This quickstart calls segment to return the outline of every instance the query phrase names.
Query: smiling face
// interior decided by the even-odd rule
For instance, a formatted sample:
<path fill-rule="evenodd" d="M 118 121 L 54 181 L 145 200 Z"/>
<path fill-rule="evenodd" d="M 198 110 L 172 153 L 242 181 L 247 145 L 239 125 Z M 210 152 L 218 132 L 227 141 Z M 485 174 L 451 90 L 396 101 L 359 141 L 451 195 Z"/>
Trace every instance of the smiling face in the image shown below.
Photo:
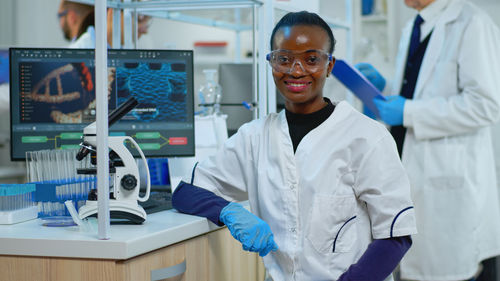
<path fill-rule="evenodd" d="M 314 112 L 319 110 L 325 106 L 325 102 L 323 99 L 323 89 L 326 78 L 332 70 L 335 60 L 328 62 L 327 66 L 314 73 L 309 73 L 302 67 L 300 63 L 295 63 L 290 71 L 286 73 L 277 71 L 273 69 L 273 75 L 276 86 L 284 98 L 286 109 L 294 113 L 306 114 Z M 290 27 L 283 27 L 276 32 L 274 39 L 273 50 L 287 50 L 294 53 L 298 53 L 313 50 L 321 50 L 328 53 L 330 44 L 328 34 L 321 27 L 313 25 L 298 25 Z"/>

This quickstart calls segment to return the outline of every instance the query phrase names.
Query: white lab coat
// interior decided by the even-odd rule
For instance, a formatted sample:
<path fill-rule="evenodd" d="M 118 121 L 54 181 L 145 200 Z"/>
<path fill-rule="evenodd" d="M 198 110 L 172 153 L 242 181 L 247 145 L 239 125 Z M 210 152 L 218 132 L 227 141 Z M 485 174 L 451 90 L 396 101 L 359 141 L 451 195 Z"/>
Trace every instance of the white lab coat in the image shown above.
<path fill-rule="evenodd" d="M 233 201 L 249 200 L 251 211 L 269 224 L 280 249 L 263 258 L 267 271 L 274 281 L 289 280 L 336 280 L 352 264 L 356 262 L 373 239 L 410 235 L 416 232 L 414 215 L 409 192 L 409 183 L 397 153 L 394 141 L 385 127 L 356 111 L 346 102 L 340 102 L 330 117 L 304 137 L 294 152 L 284 111 L 245 124 L 224 145 L 214 157 L 200 163 L 193 173 L 194 179 L 186 178 L 186 182 L 193 180 L 193 184 L 213 191 L 218 195 Z"/>
<path fill-rule="evenodd" d="M 412 195 L 416 210 L 418 234 L 413 236 L 413 245 L 401 263 L 402 278 L 414 280 L 463 280 L 473 277 L 481 260 L 500 254 L 500 215 L 490 127 L 500 116 L 500 33 L 491 20 L 473 4 L 460 0 L 450 2 L 435 26 L 422 63 L 413 99 L 406 102 L 404 112 L 404 126 L 408 128 L 403 149 L 402 160 L 410 179 Z M 412 23 L 404 30 L 400 45 L 393 91 L 399 93 L 401 86 Z"/>

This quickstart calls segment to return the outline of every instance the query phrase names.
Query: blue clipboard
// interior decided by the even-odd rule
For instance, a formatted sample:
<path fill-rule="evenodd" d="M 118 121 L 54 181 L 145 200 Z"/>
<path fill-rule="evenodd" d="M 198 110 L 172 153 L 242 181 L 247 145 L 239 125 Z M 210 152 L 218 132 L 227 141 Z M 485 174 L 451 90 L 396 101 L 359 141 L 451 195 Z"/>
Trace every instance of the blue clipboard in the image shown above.
<path fill-rule="evenodd" d="M 332 73 L 338 80 L 360 99 L 367 108 L 371 111 L 378 117 L 380 117 L 378 110 L 372 100 L 376 97 L 381 99 L 386 100 L 386 99 L 376 87 L 364 77 L 362 73 L 360 72 L 354 67 L 345 61 L 337 58 Z"/>

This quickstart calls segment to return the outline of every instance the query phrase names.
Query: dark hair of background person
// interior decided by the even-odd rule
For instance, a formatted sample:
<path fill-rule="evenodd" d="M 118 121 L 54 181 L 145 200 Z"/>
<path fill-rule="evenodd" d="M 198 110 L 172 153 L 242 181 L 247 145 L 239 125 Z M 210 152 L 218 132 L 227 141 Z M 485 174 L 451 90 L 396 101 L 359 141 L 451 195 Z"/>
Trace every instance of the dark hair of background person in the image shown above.
<path fill-rule="evenodd" d="M 94 11 L 91 11 L 83 20 L 80 26 L 76 37 L 79 38 L 82 34 L 86 32 L 87 28 L 90 26 L 94 26 L 95 24 L 94 15 Z"/>
<path fill-rule="evenodd" d="M 329 53 L 333 54 L 335 47 L 336 41 L 334 37 L 330 27 L 328 25 L 320 16 L 315 13 L 311 13 L 306 11 L 301 11 L 299 12 L 292 12 L 288 13 L 277 23 L 272 32 L 270 42 L 271 50 L 275 49 L 274 48 L 274 41 L 275 33 L 280 29 L 286 27 L 291 27 L 299 25 L 317 26 L 323 29 L 328 35 L 330 42 Z"/>
<path fill-rule="evenodd" d="M 79 38 L 82 34 L 86 32 L 88 26 L 94 25 L 94 7 L 91 5 L 72 2 L 66 0 L 62 0 L 62 8 L 67 10 L 68 9 L 69 9 L 73 11 L 79 15 L 83 19 L 76 35 L 76 38 Z"/>
<path fill-rule="evenodd" d="M 93 11 L 94 7 L 92 5 L 79 3 L 68 1 L 64 0 L 62 3 L 62 7 L 65 9 L 70 9 L 77 13 L 78 14 L 83 17 L 87 16 L 89 12 Z"/>

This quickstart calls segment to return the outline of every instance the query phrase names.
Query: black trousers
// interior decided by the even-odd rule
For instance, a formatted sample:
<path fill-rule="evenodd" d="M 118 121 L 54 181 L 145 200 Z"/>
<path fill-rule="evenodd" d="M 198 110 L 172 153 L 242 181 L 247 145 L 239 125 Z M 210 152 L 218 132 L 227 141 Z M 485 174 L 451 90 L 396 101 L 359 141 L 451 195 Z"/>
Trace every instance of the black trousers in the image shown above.
<path fill-rule="evenodd" d="M 483 269 L 481 273 L 476 280 L 477 281 L 497 281 L 497 259 L 495 258 L 492 258 L 482 261 Z"/>

